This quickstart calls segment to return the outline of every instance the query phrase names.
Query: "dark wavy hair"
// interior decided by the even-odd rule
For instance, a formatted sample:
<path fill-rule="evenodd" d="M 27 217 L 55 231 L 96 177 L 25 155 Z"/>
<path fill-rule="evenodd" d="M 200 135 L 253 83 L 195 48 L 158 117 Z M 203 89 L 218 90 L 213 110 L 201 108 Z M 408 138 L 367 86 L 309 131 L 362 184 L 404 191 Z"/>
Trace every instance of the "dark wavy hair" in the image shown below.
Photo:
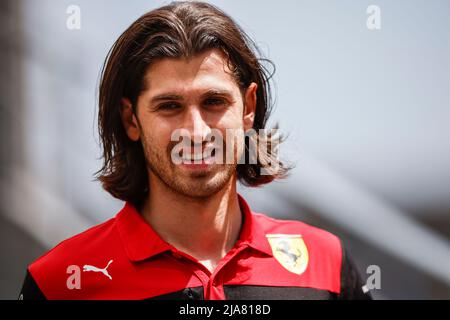
<path fill-rule="evenodd" d="M 268 63 L 273 66 L 271 61 L 263 58 L 257 46 L 229 16 L 211 4 L 190 1 L 188 2 L 174 2 L 146 13 L 138 19 L 119 37 L 110 50 L 103 65 L 99 91 L 99 110 L 98 119 L 99 133 L 103 150 L 103 167 L 96 173 L 96 177 L 102 184 L 103 188 L 116 198 L 138 204 L 144 199 L 148 191 L 148 179 L 146 162 L 141 142 L 129 139 L 122 124 L 120 112 L 123 98 L 128 98 L 131 102 L 135 113 L 138 97 L 145 86 L 143 78 L 151 63 L 162 58 L 188 58 L 209 49 L 219 49 L 226 55 L 227 62 L 242 93 L 254 81 L 257 85 L 257 102 L 253 130 L 264 129 L 272 108 L 271 90 L 269 82 L 273 74 L 262 63 Z M 258 186 L 286 176 L 289 168 L 278 160 L 278 168 L 269 174 L 261 174 L 261 169 L 268 160 L 259 154 L 255 164 L 237 164 L 237 179 L 246 186 Z M 267 158 L 274 154 L 269 142 Z M 248 140 L 246 140 L 246 152 L 248 152 Z"/>

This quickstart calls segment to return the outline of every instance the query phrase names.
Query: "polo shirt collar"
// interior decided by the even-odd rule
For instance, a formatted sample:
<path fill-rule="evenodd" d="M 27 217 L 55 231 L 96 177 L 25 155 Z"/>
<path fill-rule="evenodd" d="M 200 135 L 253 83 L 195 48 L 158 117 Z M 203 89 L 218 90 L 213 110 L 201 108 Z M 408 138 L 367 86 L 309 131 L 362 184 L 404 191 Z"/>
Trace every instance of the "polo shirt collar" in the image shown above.
<path fill-rule="evenodd" d="M 135 262 L 144 260 L 161 253 L 168 251 L 177 251 L 174 247 L 162 239 L 145 220 L 137 210 L 130 202 L 126 202 L 123 208 L 116 216 L 116 225 L 127 255 L 130 260 Z M 243 219 L 240 235 L 236 245 L 247 245 L 256 250 L 268 255 L 272 255 L 272 251 L 268 242 L 261 224 L 257 220 L 244 198 L 238 194 L 238 199 Z"/>
<path fill-rule="evenodd" d="M 130 202 L 126 202 L 124 208 L 116 215 L 116 224 L 119 234 L 124 246 L 129 259 L 136 262 L 141 261 L 163 252 L 168 251 L 173 249 L 173 247 L 162 239 L 145 220 L 137 210 Z"/>
<path fill-rule="evenodd" d="M 240 235 L 238 242 L 247 243 L 251 247 L 256 250 L 266 254 L 272 256 L 272 250 L 266 237 L 263 227 L 260 222 L 256 219 L 255 214 L 250 208 L 248 204 L 242 196 L 238 194 L 238 198 L 243 218 L 243 222 Z"/>

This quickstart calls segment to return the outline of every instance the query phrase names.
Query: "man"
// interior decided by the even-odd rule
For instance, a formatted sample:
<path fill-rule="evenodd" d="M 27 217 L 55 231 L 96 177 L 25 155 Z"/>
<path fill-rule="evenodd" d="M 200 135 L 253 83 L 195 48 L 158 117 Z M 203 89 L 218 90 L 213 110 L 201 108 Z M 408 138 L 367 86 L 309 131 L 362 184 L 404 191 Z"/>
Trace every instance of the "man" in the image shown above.
<path fill-rule="evenodd" d="M 253 212 L 236 190 L 237 179 L 247 186 L 258 186 L 286 176 L 288 168 L 276 158 L 276 141 L 273 135 L 263 133 L 270 111 L 269 75 L 255 54 L 256 46 L 230 18 L 212 5 L 196 2 L 177 2 L 149 12 L 132 24 L 115 43 L 104 65 L 99 94 L 99 129 L 104 151 L 104 164 L 98 176 L 105 190 L 126 203 L 123 209 L 113 218 L 61 243 L 29 266 L 21 295 L 22 299 L 360 299 L 371 298 L 362 292 L 362 284 L 339 239 L 330 233 L 299 222 L 277 220 Z M 241 132 L 255 133 L 247 139 L 239 139 Z"/>

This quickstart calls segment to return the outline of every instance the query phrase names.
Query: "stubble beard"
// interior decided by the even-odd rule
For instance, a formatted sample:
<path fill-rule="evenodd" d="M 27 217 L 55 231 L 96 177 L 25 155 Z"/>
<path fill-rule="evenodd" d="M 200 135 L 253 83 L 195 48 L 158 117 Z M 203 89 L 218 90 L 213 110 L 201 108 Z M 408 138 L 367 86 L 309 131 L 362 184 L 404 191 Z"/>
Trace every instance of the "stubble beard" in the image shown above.
<path fill-rule="evenodd" d="M 141 137 L 148 170 L 170 190 L 182 196 L 190 198 L 201 199 L 209 198 L 225 188 L 229 185 L 233 177 L 236 173 L 237 164 L 213 164 L 211 168 L 207 170 L 190 170 L 174 164 L 171 160 L 170 154 L 174 144 L 169 144 L 166 150 L 162 150 L 150 146 L 155 146 L 149 138 Z"/>

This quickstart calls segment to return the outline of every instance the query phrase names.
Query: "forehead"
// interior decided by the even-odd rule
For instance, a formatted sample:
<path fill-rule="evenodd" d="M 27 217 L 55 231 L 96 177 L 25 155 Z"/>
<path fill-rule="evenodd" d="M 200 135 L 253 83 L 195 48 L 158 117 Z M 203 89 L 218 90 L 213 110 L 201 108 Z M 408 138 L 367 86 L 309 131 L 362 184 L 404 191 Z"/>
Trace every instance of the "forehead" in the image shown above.
<path fill-rule="evenodd" d="M 155 62 L 150 66 L 146 73 L 144 78 L 146 90 L 155 95 L 169 91 L 176 91 L 182 93 L 183 91 L 209 89 L 213 88 L 234 91 L 239 89 L 230 69 L 227 64 L 227 58 L 219 49 L 212 49 L 196 55 L 188 59 L 184 58 L 165 58 Z"/>

